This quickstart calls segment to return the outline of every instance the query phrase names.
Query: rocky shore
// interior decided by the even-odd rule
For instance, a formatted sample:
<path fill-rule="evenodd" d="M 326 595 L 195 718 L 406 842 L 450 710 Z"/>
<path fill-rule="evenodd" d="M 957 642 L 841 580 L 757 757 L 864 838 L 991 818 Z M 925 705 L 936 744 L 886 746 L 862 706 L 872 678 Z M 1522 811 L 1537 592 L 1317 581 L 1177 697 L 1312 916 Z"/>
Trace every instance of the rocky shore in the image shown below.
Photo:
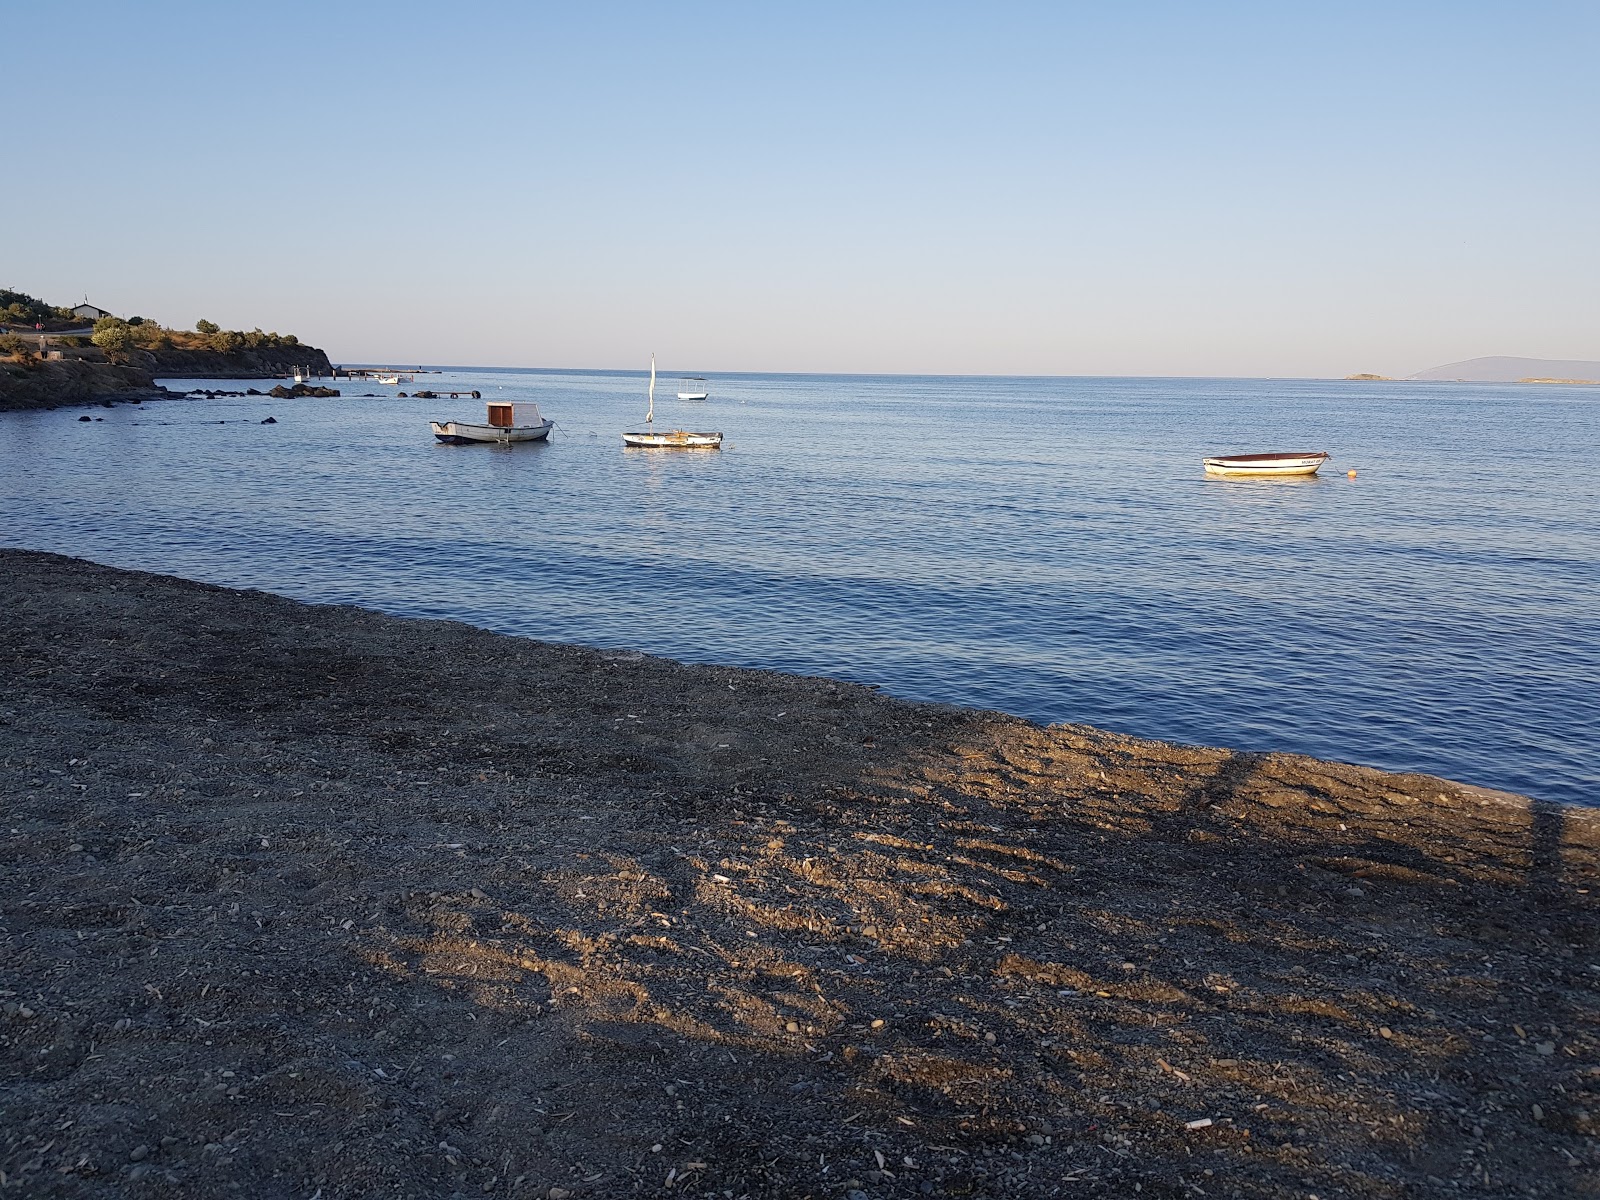
<path fill-rule="evenodd" d="M 31 1196 L 512 1197 L 1275 1197 L 1575 1196 L 1595 1193 L 1600 1092 L 1595 816 L 1444 781 L 1287 756 L 1192 748 L 889 698 L 856 685 L 562 646 L 113 569 L 45 554 L 0 550 L 0 796 L 0 1192 Z"/>
<path fill-rule="evenodd" d="M 154 383 L 157 377 L 188 379 L 266 379 L 287 376 L 298 366 L 330 376 L 332 369 L 324 352 L 313 347 L 298 347 L 293 351 L 281 348 L 224 353 L 206 350 L 172 349 L 162 351 L 126 350 L 107 356 L 91 351 L 92 357 L 75 357 L 62 360 L 31 360 L 25 363 L 0 359 L 0 412 L 46 409 L 88 404 L 180 398 L 183 393 L 174 393 Z"/>
<path fill-rule="evenodd" d="M 200 349 L 174 348 L 163 350 L 131 350 L 119 352 L 117 357 L 158 377 L 198 379 L 258 379 L 279 378 L 292 374 L 297 367 L 322 376 L 331 376 L 332 367 L 326 353 L 316 347 L 297 345 L 292 347 L 248 348 L 228 352 Z"/>
<path fill-rule="evenodd" d="M 173 394 L 156 385 L 152 376 L 140 368 L 103 362 L 69 360 L 65 361 L 35 361 L 25 365 L 0 361 L 0 411 L 40 410 L 84 404 L 172 398 Z"/>

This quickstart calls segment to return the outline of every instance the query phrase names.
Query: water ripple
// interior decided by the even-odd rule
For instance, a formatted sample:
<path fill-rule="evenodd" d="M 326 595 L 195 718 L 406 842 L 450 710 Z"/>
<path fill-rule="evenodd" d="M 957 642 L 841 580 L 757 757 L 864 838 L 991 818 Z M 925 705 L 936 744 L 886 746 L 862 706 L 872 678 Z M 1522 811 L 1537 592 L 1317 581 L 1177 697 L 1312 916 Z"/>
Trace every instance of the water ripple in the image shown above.
<path fill-rule="evenodd" d="M 902 694 L 1197 743 L 1292 751 L 1448 776 L 1571 803 L 1600 803 L 1600 498 L 1594 477 L 1567 469 L 1597 452 L 1597 389 L 1265 381 L 946 379 L 776 376 L 714 377 L 709 403 L 665 406 L 665 420 L 726 431 L 723 454 L 625 453 L 617 435 L 642 417 L 643 378 L 624 374 L 455 370 L 435 382 L 477 388 L 493 399 L 535 398 L 559 424 L 548 447 L 440 447 L 426 435 L 428 417 L 472 415 L 467 401 L 223 399 L 97 411 L 105 420 L 81 424 L 76 411 L 7 415 L 0 455 L 5 542 L 304 598 L 470 622 L 514 634 L 856 679 Z M 1228 449 L 1330 448 L 1328 475 L 1305 481 L 1221 481 L 1202 476 L 1199 457 Z"/>

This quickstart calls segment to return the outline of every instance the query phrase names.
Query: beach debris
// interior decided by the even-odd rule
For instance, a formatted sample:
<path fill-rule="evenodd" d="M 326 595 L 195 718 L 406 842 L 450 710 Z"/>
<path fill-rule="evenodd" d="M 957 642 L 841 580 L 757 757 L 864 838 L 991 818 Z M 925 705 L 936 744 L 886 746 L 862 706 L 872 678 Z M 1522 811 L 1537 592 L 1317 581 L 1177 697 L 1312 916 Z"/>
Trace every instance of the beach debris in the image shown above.
<path fill-rule="evenodd" d="M 1158 1067 L 1162 1070 L 1171 1074 L 1178 1079 L 1185 1082 L 1189 1082 L 1192 1078 L 1189 1074 L 1171 1065 L 1162 1058 L 1157 1058 L 1156 1062 Z"/>
<path fill-rule="evenodd" d="M 1185 1129 L 1193 1131 L 1211 1127 L 1214 1123 L 1213 1119 L 1208 1117 L 1188 1121 L 1185 1124 Z"/>

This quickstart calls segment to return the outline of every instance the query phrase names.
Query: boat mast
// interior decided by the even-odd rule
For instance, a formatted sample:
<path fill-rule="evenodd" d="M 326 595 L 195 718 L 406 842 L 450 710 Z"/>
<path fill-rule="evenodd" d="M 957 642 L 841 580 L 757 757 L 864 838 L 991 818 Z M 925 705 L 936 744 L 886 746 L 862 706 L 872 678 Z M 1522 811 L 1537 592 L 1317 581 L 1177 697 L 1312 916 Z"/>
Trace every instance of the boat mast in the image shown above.
<path fill-rule="evenodd" d="M 651 366 L 651 372 L 649 388 L 649 406 L 646 419 L 647 423 L 653 423 L 653 402 L 656 379 L 656 371 L 654 355 L 652 353 Z"/>

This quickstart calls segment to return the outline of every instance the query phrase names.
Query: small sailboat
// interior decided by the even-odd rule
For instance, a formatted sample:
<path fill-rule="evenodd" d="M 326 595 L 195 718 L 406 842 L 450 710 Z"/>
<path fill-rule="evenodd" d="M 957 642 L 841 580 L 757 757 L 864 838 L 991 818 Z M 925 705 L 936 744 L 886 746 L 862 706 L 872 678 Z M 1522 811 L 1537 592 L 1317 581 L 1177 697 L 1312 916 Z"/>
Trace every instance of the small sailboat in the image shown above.
<path fill-rule="evenodd" d="M 681 400 L 701 401 L 707 399 L 709 394 L 706 380 L 701 377 L 687 377 L 680 380 L 677 398 Z"/>
<path fill-rule="evenodd" d="M 653 430 L 653 410 L 656 373 L 655 360 L 652 354 L 649 390 L 649 405 L 645 422 L 652 428 L 641 432 L 624 432 L 622 436 L 625 446 L 648 448 L 720 449 L 723 438 L 722 432 L 699 432 L 680 430 L 657 432 Z"/>
<path fill-rule="evenodd" d="M 1217 456 L 1202 459 L 1206 474 L 1224 476 L 1286 477 L 1314 475 L 1323 463 L 1330 459 L 1331 455 L 1324 451 L 1310 452 L 1277 452 Z"/>

